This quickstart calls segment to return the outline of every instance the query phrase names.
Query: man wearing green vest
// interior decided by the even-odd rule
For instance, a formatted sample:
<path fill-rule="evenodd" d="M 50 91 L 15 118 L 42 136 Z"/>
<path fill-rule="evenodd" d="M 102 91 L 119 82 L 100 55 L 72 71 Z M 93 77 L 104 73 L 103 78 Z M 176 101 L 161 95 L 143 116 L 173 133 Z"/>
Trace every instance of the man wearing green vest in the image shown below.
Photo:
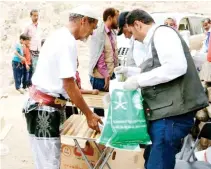
<path fill-rule="evenodd" d="M 182 140 L 189 132 L 194 122 L 194 116 L 196 111 L 208 106 L 208 101 L 202 86 L 196 69 L 188 48 L 182 37 L 173 29 L 169 27 L 156 25 L 152 17 L 145 11 L 137 9 L 129 13 L 126 18 L 126 22 L 135 39 L 141 42 L 145 45 L 147 53 L 144 57 L 138 72 L 132 76 L 128 77 L 124 84 L 124 89 L 131 90 L 136 90 L 137 88 L 141 88 L 143 97 L 145 101 L 144 107 L 149 121 L 149 132 L 152 143 L 145 151 L 145 165 L 146 169 L 174 169 L 175 163 L 175 155 L 180 151 Z M 131 74 L 129 68 L 125 67 L 115 67 L 115 73 L 127 75 Z"/>

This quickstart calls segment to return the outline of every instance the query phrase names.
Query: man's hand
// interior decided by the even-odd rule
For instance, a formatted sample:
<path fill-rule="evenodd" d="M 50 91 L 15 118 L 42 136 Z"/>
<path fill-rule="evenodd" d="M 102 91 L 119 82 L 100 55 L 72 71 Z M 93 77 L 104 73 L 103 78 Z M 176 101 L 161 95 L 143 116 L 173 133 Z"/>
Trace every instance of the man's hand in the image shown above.
<path fill-rule="evenodd" d="M 137 76 L 134 76 L 127 78 L 128 79 L 124 82 L 123 87 L 124 89 L 129 90 L 134 90 L 138 89 L 139 86 L 138 81 L 138 77 Z"/>
<path fill-rule="evenodd" d="M 88 125 L 91 129 L 95 130 L 100 133 L 100 131 L 99 124 L 97 123 L 103 124 L 103 123 L 100 117 L 94 113 L 90 113 L 90 114 L 86 116 Z"/>
<path fill-rule="evenodd" d="M 29 65 L 26 65 L 26 68 L 28 72 L 30 69 Z"/>
<path fill-rule="evenodd" d="M 108 91 L 109 89 L 110 77 L 106 77 L 105 79 L 105 83 L 104 87 L 105 91 Z"/>
<path fill-rule="evenodd" d="M 114 72 L 117 76 L 118 74 L 122 74 L 126 77 L 128 77 L 136 75 L 141 73 L 141 68 L 137 67 L 128 67 L 118 66 L 120 67 L 116 67 L 114 70 Z"/>
<path fill-rule="evenodd" d="M 128 67 L 120 66 L 119 66 L 114 69 L 114 73 L 117 75 L 118 74 L 122 74 L 126 75 L 128 71 Z"/>
<path fill-rule="evenodd" d="M 102 124 L 101 118 L 97 116 L 97 115 L 92 112 L 86 103 L 81 94 L 81 92 L 76 84 L 74 80 L 74 78 L 67 78 L 63 79 L 63 87 L 64 89 L 67 93 L 71 100 L 76 106 L 77 107 L 81 110 L 86 117 L 87 119 L 88 126 L 93 129 L 99 132 L 100 131 L 99 127 L 98 122 Z"/>
<path fill-rule="evenodd" d="M 21 61 L 25 62 L 26 61 L 25 57 L 21 57 Z"/>
<path fill-rule="evenodd" d="M 98 95 L 99 94 L 99 90 L 95 89 L 92 91 L 92 95 Z"/>

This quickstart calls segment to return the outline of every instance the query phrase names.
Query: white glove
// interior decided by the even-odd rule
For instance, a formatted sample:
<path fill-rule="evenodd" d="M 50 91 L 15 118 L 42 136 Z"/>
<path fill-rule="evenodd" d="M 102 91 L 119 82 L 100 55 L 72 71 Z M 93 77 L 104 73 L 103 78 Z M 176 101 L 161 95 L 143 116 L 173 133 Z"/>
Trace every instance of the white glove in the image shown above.
<path fill-rule="evenodd" d="M 123 85 L 123 89 L 130 90 L 135 90 L 139 88 L 138 79 L 138 77 L 136 76 L 132 76 L 128 78 L 127 79 L 124 83 Z"/>
<path fill-rule="evenodd" d="M 117 74 L 123 74 L 127 77 L 134 75 L 140 74 L 141 73 L 141 69 L 137 67 L 128 67 L 118 66 L 120 67 L 116 67 L 114 70 L 114 72 L 117 76 Z"/>
<path fill-rule="evenodd" d="M 119 74 L 127 74 L 128 70 L 128 67 L 119 66 L 115 68 L 114 67 L 114 72 L 116 75 Z"/>

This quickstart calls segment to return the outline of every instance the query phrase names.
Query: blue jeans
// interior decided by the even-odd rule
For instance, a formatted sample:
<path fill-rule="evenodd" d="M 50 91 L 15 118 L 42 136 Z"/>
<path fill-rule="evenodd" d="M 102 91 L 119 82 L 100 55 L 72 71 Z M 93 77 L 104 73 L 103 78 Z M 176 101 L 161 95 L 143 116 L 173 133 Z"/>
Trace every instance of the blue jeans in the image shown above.
<path fill-rule="evenodd" d="M 34 72 L 35 72 L 38 60 L 38 57 L 32 57 L 32 74 L 34 74 Z"/>
<path fill-rule="evenodd" d="M 24 89 L 31 86 L 32 82 L 31 83 L 32 73 L 32 65 L 30 65 L 30 69 L 28 71 L 25 66 L 24 64 L 23 69 L 23 77 L 22 81 L 23 87 Z"/>
<path fill-rule="evenodd" d="M 106 91 L 104 90 L 105 80 L 103 79 L 91 77 L 90 80 L 91 86 L 92 84 L 93 89 L 98 89 L 100 91 Z M 104 116 L 104 109 L 94 108 L 94 113 L 95 113 L 100 116 Z"/>
<path fill-rule="evenodd" d="M 193 113 L 188 113 L 183 115 L 172 117 L 166 118 L 149 122 L 149 134 L 151 138 L 152 144 L 145 149 L 144 157 L 145 159 L 145 168 L 148 169 L 174 169 L 175 163 L 175 155 L 180 151 L 182 144 L 182 140 L 190 131 L 194 123 L 193 119 L 195 114 Z"/>
<path fill-rule="evenodd" d="M 13 74 L 14 76 L 15 86 L 17 90 L 21 88 L 21 84 L 23 75 L 23 64 L 19 62 L 13 61 L 12 62 Z"/>
<path fill-rule="evenodd" d="M 105 91 L 104 87 L 105 83 L 105 79 L 96 78 L 91 76 L 90 78 L 90 82 L 93 88 L 94 89 L 98 89 L 100 91 L 106 92 Z M 94 108 L 94 113 L 95 113 L 100 116 L 104 116 L 104 109 Z M 114 73 L 110 79 L 111 79 L 111 80 L 115 78 L 115 77 Z"/>

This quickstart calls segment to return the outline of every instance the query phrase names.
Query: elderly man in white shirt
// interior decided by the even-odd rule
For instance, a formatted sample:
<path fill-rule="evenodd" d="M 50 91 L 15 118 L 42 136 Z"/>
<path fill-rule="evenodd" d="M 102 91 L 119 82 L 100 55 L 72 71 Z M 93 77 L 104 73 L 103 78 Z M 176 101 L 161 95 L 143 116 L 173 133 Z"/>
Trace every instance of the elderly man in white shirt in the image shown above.
<path fill-rule="evenodd" d="M 137 88 L 141 88 L 144 100 L 144 104 L 143 104 L 147 119 L 149 120 L 149 133 L 152 141 L 152 145 L 147 147 L 145 151 L 145 169 L 174 169 L 175 163 L 175 155 L 179 152 L 181 145 L 181 139 L 187 135 L 193 125 L 193 119 L 196 111 L 205 107 L 208 105 L 208 101 L 203 89 L 187 45 L 184 40 L 178 32 L 171 28 L 166 26 L 160 26 L 156 25 L 152 17 L 145 11 L 137 9 L 130 12 L 127 16 L 127 24 L 135 39 L 143 43 L 146 49 L 147 54 L 139 57 L 143 57 L 139 68 L 134 71 L 134 68 L 128 67 L 119 67 L 115 68 L 115 74 L 123 74 L 128 77 L 123 86 L 127 90 L 136 90 Z"/>
<path fill-rule="evenodd" d="M 64 109 L 67 100 L 69 99 L 83 112 L 86 117 L 87 121 L 89 127 L 99 132 L 100 131 L 98 123 L 102 123 L 101 119 L 89 109 L 82 96 L 80 91 L 75 82 L 75 78 L 77 67 L 77 53 L 76 40 L 86 41 L 88 37 L 92 34 L 97 25 L 98 17 L 94 12 L 95 10 L 89 6 L 80 6 L 70 11 L 68 24 L 67 25 L 57 30 L 46 39 L 45 44 L 41 50 L 37 67 L 32 79 L 33 87 L 29 90 L 30 97 L 24 108 L 25 118 L 26 116 L 27 127 L 30 137 L 31 144 L 33 152 L 36 169 L 60 169 L 60 125 L 65 119 Z"/>

